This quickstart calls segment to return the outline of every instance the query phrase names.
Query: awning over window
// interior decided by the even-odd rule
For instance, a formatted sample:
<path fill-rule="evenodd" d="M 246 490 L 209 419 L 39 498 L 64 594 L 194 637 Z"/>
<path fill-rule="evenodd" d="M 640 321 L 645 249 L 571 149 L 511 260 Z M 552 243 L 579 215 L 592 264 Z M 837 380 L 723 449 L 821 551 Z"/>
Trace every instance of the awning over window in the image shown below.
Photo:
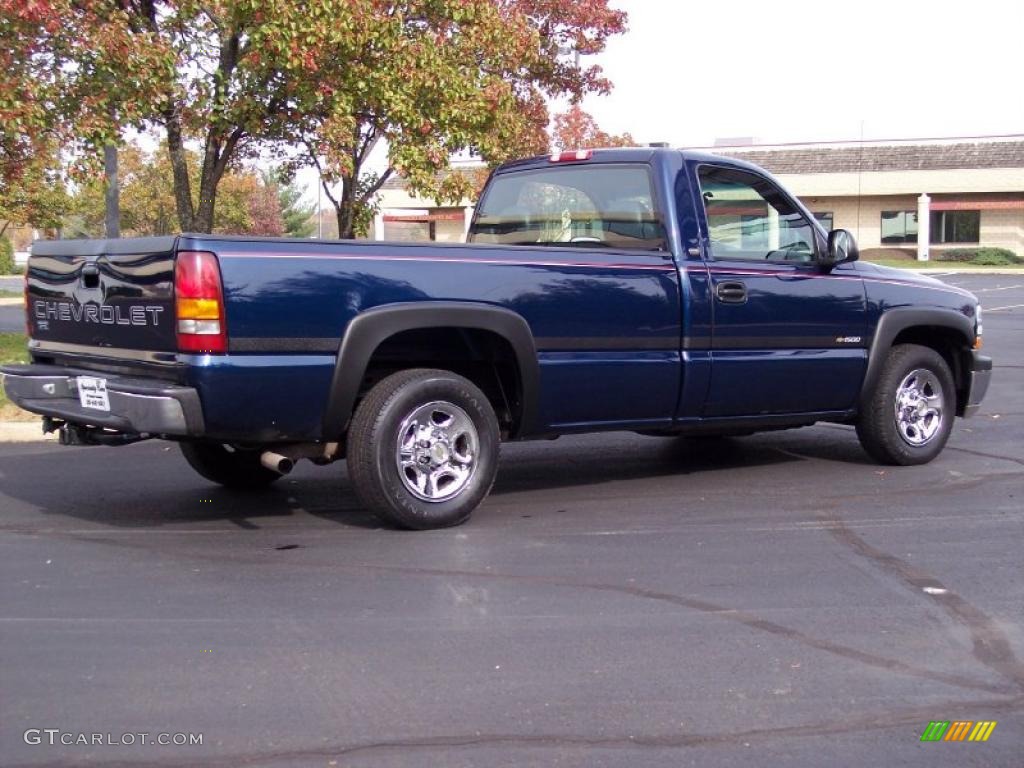
<path fill-rule="evenodd" d="M 385 213 L 383 217 L 384 222 L 414 222 L 423 223 L 435 221 L 464 221 L 464 210 L 460 209 L 455 211 L 450 211 L 430 213 L 426 213 L 416 212 L 407 214 L 393 213 Z"/>
<path fill-rule="evenodd" d="M 951 201 L 943 200 L 931 202 L 930 207 L 931 211 L 953 211 L 976 210 L 1024 210 L 1024 199 L 1017 200 L 985 200 L 963 201 Z"/>

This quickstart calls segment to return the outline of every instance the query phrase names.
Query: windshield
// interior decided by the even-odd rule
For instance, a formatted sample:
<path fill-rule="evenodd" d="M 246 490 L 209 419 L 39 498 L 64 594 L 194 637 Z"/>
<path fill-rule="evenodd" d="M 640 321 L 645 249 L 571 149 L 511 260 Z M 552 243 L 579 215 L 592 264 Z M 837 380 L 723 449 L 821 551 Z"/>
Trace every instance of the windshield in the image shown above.
<path fill-rule="evenodd" d="M 603 247 L 652 250 L 662 250 L 666 247 L 664 231 L 654 204 L 647 166 L 606 164 L 560 167 L 504 173 L 493 177 L 482 200 L 469 236 L 469 242 L 492 244 Z"/>

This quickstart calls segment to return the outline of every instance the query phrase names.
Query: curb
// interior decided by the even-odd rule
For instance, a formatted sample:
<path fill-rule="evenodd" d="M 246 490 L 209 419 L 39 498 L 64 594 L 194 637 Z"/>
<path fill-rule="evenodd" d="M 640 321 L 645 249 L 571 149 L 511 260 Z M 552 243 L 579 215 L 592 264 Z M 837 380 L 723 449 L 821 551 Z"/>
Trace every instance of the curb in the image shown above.
<path fill-rule="evenodd" d="M 48 442 L 56 441 L 56 432 L 48 435 L 43 434 L 39 421 L 1 421 L 0 426 L 0 443 Z"/>
<path fill-rule="evenodd" d="M 8 298 L 0 298 L 0 306 L 24 306 L 24 299 L 19 297 L 12 297 Z"/>
<path fill-rule="evenodd" d="M 945 275 L 960 274 L 982 275 L 1019 276 L 1024 277 L 1024 270 L 1020 269 L 1005 269 L 1007 270 L 995 269 L 965 268 L 957 269 L 935 268 L 924 268 L 922 269 L 912 269 L 908 271 L 918 272 L 924 274 L 941 274 Z"/>
<path fill-rule="evenodd" d="M 1005 268 L 959 267 L 941 267 L 935 266 L 923 268 L 905 267 L 895 266 L 891 264 L 878 264 L 884 267 L 902 269 L 913 273 L 926 274 L 942 274 L 946 275 L 953 274 L 997 275 L 1008 276 L 1024 276 L 1024 268 Z M 864 264 L 875 264 L 875 262 L 865 261 Z"/>

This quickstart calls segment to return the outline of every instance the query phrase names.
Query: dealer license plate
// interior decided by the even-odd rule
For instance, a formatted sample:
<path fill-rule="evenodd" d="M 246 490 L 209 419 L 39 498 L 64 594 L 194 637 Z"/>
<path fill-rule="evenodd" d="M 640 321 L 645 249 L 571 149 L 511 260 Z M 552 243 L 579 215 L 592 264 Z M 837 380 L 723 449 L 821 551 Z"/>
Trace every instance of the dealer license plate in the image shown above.
<path fill-rule="evenodd" d="M 79 376 L 77 380 L 77 384 L 80 402 L 83 407 L 110 412 L 110 406 L 106 379 L 97 377 Z"/>

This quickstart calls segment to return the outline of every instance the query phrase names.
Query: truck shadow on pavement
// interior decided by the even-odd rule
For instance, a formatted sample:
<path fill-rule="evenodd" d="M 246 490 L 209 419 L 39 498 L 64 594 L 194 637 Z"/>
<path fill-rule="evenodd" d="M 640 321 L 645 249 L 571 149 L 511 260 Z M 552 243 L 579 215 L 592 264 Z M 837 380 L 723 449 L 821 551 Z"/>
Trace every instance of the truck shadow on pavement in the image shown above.
<path fill-rule="evenodd" d="M 855 464 L 868 464 L 868 460 L 855 441 L 832 440 L 829 444 L 817 442 L 811 447 L 794 431 L 737 438 L 644 437 L 621 433 L 609 433 L 581 438 L 564 438 L 548 443 L 511 444 L 503 448 L 502 462 L 492 495 L 527 491 L 553 489 L 672 476 L 684 476 L 721 470 L 748 469 L 799 462 L 812 458 L 820 458 Z"/>
<path fill-rule="evenodd" d="M 343 464 L 323 469 L 306 465 L 265 491 L 237 492 L 210 484 L 193 474 L 173 448 L 156 443 L 123 449 L 85 448 L 37 449 L 5 457 L 2 494 L 36 508 L 44 515 L 60 515 L 98 526 L 137 528 L 228 522 L 242 530 L 261 530 L 260 519 L 283 518 L 305 513 L 349 527 L 369 529 L 382 527 L 375 517 L 362 508 L 352 492 Z M 854 464 L 869 464 L 855 440 L 815 440 L 804 431 L 732 439 L 654 438 L 622 433 L 568 437 L 555 441 L 506 445 L 492 496 L 541 491 L 569 491 L 577 487 L 686 476 L 720 470 L 738 471 L 776 465 L 796 464 L 815 458 Z M 3 521 L 0 528 L 16 531 L 48 527 L 38 517 L 29 524 L 23 514 L 17 522 Z M 51 473 L 60 450 L 61 483 L 40 482 Z"/>

